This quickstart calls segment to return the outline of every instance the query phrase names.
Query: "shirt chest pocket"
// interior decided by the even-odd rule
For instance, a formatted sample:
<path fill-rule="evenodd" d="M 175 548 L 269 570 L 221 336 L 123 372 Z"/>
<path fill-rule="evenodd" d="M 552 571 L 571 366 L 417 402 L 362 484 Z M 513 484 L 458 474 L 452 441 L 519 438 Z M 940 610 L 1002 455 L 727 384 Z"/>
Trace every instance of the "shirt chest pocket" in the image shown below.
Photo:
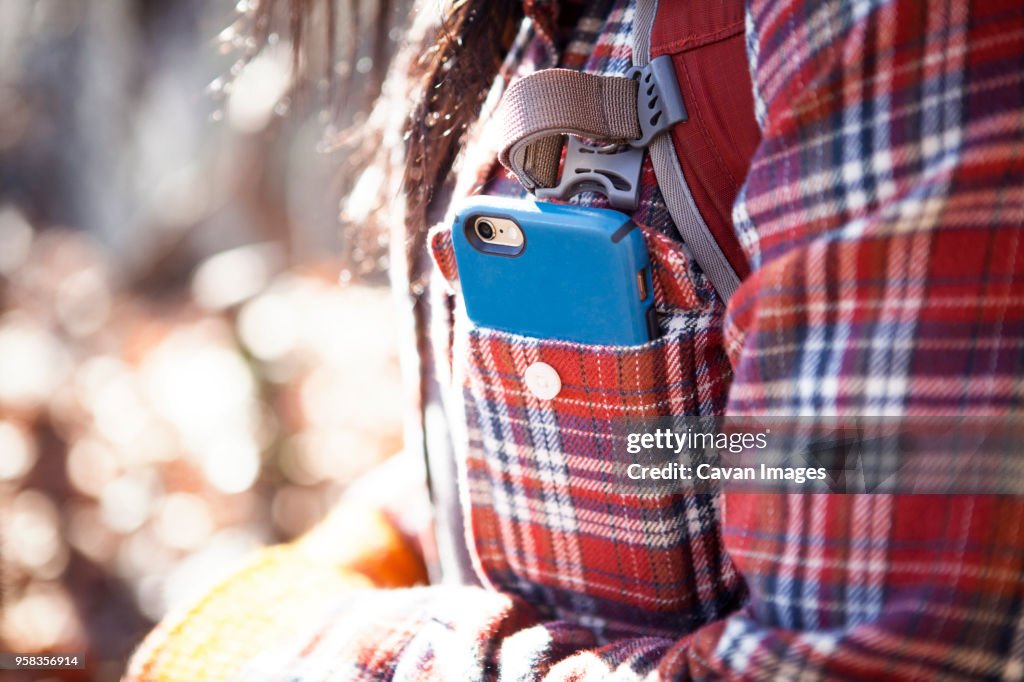
<path fill-rule="evenodd" d="M 631 494 L 613 482 L 625 445 L 621 424 L 627 419 L 719 414 L 724 407 L 731 370 L 720 338 L 722 307 L 709 289 L 695 288 L 683 245 L 645 229 L 662 335 L 657 340 L 638 346 L 598 346 L 522 336 L 472 325 L 461 309 L 450 234 L 438 231 L 432 238 L 433 252 L 456 297 L 451 353 L 453 395 L 461 397 L 463 422 L 453 429 L 471 556 L 481 580 L 497 589 L 515 593 L 548 610 L 552 617 L 583 623 L 609 633 L 681 632 L 734 607 L 740 586 L 719 542 L 717 498 L 711 495 Z"/>

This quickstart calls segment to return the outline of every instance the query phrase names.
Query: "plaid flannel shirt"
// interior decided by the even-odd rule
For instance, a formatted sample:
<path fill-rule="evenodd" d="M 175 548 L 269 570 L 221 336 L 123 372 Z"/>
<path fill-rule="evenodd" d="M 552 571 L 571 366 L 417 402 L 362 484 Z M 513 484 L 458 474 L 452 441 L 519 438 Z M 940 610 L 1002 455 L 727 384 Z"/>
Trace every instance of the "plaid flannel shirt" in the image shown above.
<path fill-rule="evenodd" d="M 762 140 L 735 206 L 734 222 L 753 272 L 725 308 L 673 232 L 648 163 L 638 221 L 651 249 L 663 337 L 642 348 L 600 348 L 518 337 L 456 323 L 447 371 L 466 420 L 456 428 L 471 555 L 484 586 L 356 592 L 310 611 L 306 627 L 251 661 L 241 679 L 810 679 L 1024 679 L 1024 505 L 1019 498 L 988 496 L 742 494 L 631 496 L 610 493 L 602 467 L 606 420 L 625 415 L 902 415 L 1021 414 L 1024 403 L 1024 234 L 1024 7 L 1016 0 L 977 2 L 756 0 L 747 7 L 746 39 Z M 621 0 L 605 19 L 584 15 L 580 30 L 602 26 L 589 58 L 563 61 L 599 73 L 622 73 L 629 65 L 632 3 Z M 539 358 L 559 369 L 564 389 L 553 401 L 538 401 L 524 389 L 523 371 Z M 439 231 L 431 241 L 441 271 L 458 287 L 448 236 Z M 540 19 L 532 43 L 543 47 L 545 23 Z M 548 2 L 530 2 L 542 20 Z M 508 189 L 500 178 L 487 191 Z"/>

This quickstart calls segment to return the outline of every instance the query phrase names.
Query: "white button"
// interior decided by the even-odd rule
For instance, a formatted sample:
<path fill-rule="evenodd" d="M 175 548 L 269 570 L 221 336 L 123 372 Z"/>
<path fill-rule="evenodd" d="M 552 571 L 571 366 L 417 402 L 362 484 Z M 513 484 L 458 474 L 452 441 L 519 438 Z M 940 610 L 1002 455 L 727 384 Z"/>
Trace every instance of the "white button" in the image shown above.
<path fill-rule="evenodd" d="M 526 371 L 524 376 L 527 387 L 536 398 L 543 400 L 550 400 L 557 396 L 561 389 L 561 380 L 555 369 L 546 363 L 538 361 L 532 364 Z"/>

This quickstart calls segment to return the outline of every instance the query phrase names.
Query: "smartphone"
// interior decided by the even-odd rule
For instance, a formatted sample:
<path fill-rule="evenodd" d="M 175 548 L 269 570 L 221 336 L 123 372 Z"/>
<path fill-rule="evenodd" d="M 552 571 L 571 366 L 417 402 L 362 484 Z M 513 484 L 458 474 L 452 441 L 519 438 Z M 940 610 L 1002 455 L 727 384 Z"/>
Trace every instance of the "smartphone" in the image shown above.
<path fill-rule="evenodd" d="M 649 255 L 641 232 L 625 214 L 613 210 L 589 208 L 500 197 L 477 196 L 460 204 L 452 229 L 453 245 L 467 315 L 475 325 L 527 336 L 603 345 L 638 345 L 658 337 Z"/>

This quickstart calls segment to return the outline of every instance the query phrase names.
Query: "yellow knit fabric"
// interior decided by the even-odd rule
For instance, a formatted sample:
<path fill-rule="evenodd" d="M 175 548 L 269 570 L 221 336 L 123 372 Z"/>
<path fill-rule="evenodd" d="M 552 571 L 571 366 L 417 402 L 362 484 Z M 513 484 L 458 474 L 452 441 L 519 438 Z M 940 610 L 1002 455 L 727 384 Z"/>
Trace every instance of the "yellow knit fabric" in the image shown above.
<path fill-rule="evenodd" d="M 134 655 L 124 679 L 128 682 L 190 682 L 233 680 L 253 657 L 307 623 L 310 614 L 333 598 L 359 588 L 408 586 L 426 579 L 421 559 L 381 514 L 350 508 L 295 543 L 263 549 L 244 566 L 220 582 L 191 606 L 169 616 L 149 635 Z M 344 519 L 349 532 L 338 536 L 338 519 Z"/>

